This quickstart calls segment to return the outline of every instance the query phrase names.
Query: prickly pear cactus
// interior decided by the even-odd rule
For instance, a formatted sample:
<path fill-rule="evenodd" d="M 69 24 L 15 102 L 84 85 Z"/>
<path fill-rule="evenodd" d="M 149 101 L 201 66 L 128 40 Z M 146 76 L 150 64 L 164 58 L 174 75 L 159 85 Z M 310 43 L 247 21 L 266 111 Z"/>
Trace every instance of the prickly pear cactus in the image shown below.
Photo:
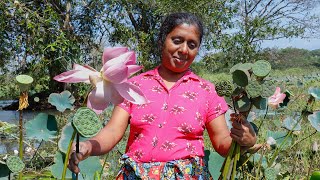
<path fill-rule="evenodd" d="M 250 97 L 251 98 L 255 98 L 259 96 L 261 96 L 263 89 L 261 85 L 256 81 L 253 81 L 249 82 L 248 86 L 246 86 L 246 88 L 247 92 Z"/>
<path fill-rule="evenodd" d="M 258 60 L 260 61 L 256 61 L 253 65 L 252 68 L 253 74 L 257 76 L 257 77 L 261 77 L 261 78 L 265 77 L 269 74 L 271 70 L 271 66 L 269 62 L 264 60 Z"/>
<path fill-rule="evenodd" d="M 233 90 L 233 86 L 231 82 L 229 81 L 220 81 L 222 82 L 218 82 L 215 87 L 215 89 L 218 95 L 221 96 L 229 96 L 231 95 Z"/>
<path fill-rule="evenodd" d="M 25 167 L 25 165 L 21 159 L 17 156 L 9 156 L 7 159 L 6 163 L 8 167 L 13 173 L 17 173 L 22 171 Z"/>
<path fill-rule="evenodd" d="M 85 107 L 82 107 L 78 109 L 73 118 L 72 124 L 79 134 L 84 137 L 92 137 L 96 135 L 102 128 L 102 125 L 98 117 L 94 111 L 90 109 Z"/>

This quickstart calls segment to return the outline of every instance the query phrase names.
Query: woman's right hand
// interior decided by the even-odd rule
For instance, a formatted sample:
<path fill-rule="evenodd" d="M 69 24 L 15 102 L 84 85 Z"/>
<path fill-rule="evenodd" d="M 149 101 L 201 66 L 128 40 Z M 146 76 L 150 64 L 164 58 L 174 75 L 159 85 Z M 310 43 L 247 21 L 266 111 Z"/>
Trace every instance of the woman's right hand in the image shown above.
<path fill-rule="evenodd" d="M 80 161 L 84 160 L 91 155 L 90 154 L 92 148 L 92 144 L 88 141 L 83 141 L 85 142 L 79 142 L 79 153 L 76 153 L 76 143 L 73 143 L 69 158 L 68 168 L 73 172 L 77 174 L 78 173 L 80 172 L 78 165 L 80 162 Z"/>

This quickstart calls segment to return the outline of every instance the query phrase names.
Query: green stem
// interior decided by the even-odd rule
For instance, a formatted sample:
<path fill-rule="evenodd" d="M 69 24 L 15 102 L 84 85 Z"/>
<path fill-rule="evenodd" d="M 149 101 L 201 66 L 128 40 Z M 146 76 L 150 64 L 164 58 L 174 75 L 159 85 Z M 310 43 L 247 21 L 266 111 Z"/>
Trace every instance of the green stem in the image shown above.
<path fill-rule="evenodd" d="M 78 155 L 79 151 L 79 142 L 80 136 L 79 138 L 79 133 L 76 133 L 76 152 Z M 76 175 L 76 180 L 78 180 L 78 172 Z"/>
<path fill-rule="evenodd" d="M 107 159 L 109 155 L 108 153 L 105 157 L 104 162 L 102 168 L 100 172 L 100 176 L 99 176 L 101 180 L 102 174 L 103 176 L 103 171 L 107 161 Z"/>
<path fill-rule="evenodd" d="M 226 180 L 227 178 L 228 173 L 230 169 L 230 165 L 232 158 L 234 150 L 235 150 L 236 142 L 233 140 L 230 148 L 226 159 L 223 167 L 222 176 L 223 180 Z"/>
<path fill-rule="evenodd" d="M 22 161 L 23 161 L 23 111 L 21 110 L 19 110 L 19 156 Z M 22 172 L 19 172 L 19 180 L 22 180 Z"/>
<path fill-rule="evenodd" d="M 293 144 L 290 148 L 291 149 L 296 145 L 306 139 L 312 136 L 318 132 L 316 129 L 315 132 L 312 133 L 298 141 Z"/>
<path fill-rule="evenodd" d="M 71 139 L 70 139 L 67 151 L 65 157 L 64 165 L 62 175 L 62 180 L 65 180 L 67 168 L 68 163 L 69 159 L 69 157 L 72 145 L 73 142 L 76 134 L 76 131 L 73 131 L 73 133 Z"/>

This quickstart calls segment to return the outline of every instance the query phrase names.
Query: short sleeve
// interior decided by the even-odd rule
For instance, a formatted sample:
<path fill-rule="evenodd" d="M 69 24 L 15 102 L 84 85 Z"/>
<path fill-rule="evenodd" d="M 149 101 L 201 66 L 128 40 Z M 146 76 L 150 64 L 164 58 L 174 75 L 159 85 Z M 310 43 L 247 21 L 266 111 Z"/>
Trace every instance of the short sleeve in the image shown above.
<path fill-rule="evenodd" d="M 126 111 L 130 114 L 131 114 L 132 110 L 132 103 L 125 99 L 123 99 L 125 100 L 121 103 L 116 106 L 118 106 L 125 110 Z"/>
<path fill-rule="evenodd" d="M 228 109 L 229 108 L 224 98 L 219 96 L 218 96 L 216 92 L 213 84 L 211 84 L 212 86 L 212 90 L 209 94 L 208 92 L 207 111 L 208 109 L 207 113 L 206 124 L 208 123 L 217 117 L 225 113 Z"/>

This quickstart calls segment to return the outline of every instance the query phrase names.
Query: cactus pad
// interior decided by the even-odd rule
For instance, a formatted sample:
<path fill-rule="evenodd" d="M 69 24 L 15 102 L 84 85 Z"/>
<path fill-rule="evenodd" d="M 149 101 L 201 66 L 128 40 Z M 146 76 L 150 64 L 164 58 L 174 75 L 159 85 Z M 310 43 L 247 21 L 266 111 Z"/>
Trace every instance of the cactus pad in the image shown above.
<path fill-rule="evenodd" d="M 240 69 L 236 70 L 232 73 L 232 76 L 233 82 L 242 87 L 243 87 L 247 86 L 250 80 L 250 75 L 248 71 L 244 70 L 238 70 Z"/>
<path fill-rule="evenodd" d="M 215 87 L 215 89 L 218 95 L 221 96 L 229 96 L 231 95 L 233 90 L 233 86 L 231 82 L 229 81 L 220 81 L 222 82 L 218 82 Z"/>
<path fill-rule="evenodd" d="M 98 117 L 94 111 L 90 109 L 85 107 L 82 107 L 78 109 L 73 118 L 72 124 L 80 135 L 84 137 L 92 137 L 96 135 L 102 128 L 102 125 Z"/>
<path fill-rule="evenodd" d="M 261 96 L 263 89 L 261 85 L 256 81 L 251 81 L 246 88 L 247 92 L 250 97 L 250 98 L 254 98 L 260 96 Z"/>
<path fill-rule="evenodd" d="M 17 173 L 22 171 L 25 167 L 25 165 L 21 159 L 17 156 L 9 156 L 7 159 L 6 163 L 8 167 L 13 173 Z"/>
<path fill-rule="evenodd" d="M 252 69 L 253 73 L 257 76 L 262 78 L 267 76 L 270 72 L 271 70 L 271 66 L 269 62 L 264 60 L 260 60 L 258 61 L 257 61 L 253 64 Z"/>

